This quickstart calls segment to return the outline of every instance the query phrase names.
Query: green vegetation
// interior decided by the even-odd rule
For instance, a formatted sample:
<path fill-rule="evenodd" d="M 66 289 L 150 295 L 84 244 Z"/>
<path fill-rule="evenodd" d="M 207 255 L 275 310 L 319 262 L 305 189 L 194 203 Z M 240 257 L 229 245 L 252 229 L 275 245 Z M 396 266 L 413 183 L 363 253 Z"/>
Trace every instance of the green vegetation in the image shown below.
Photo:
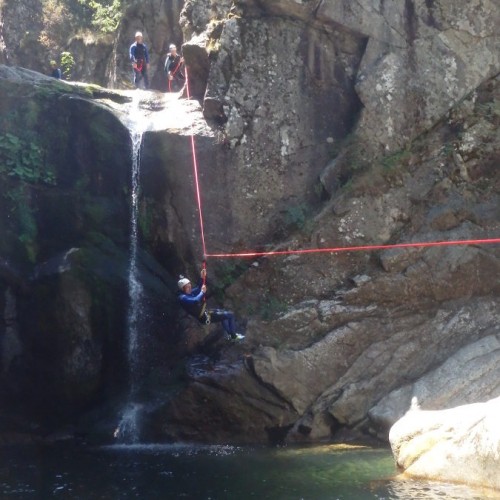
<path fill-rule="evenodd" d="M 489 118 L 500 118 L 500 102 L 496 101 L 481 103 L 477 105 L 477 110 L 479 114 Z"/>
<path fill-rule="evenodd" d="M 284 216 L 284 220 L 286 225 L 289 230 L 303 230 L 307 229 L 307 224 L 308 224 L 311 212 L 310 208 L 305 204 L 299 204 L 299 205 L 288 207 L 286 211 Z"/>
<path fill-rule="evenodd" d="M 381 163 L 382 166 L 385 171 L 392 172 L 403 164 L 407 162 L 411 156 L 411 153 L 409 149 L 402 149 L 386 156 L 382 158 Z"/>
<path fill-rule="evenodd" d="M 154 200 L 145 197 L 142 201 L 138 214 L 138 225 L 141 233 L 145 240 L 149 240 L 152 238 L 155 219 L 155 204 Z"/>
<path fill-rule="evenodd" d="M 231 261 L 226 261 L 221 263 L 217 270 L 217 274 L 219 286 L 224 289 L 231 285 L 247 270 L 247 265 Z"/>
<path fill-rule="evenodd" d="M 70 64 L 64 61 L 61 52 L 65 50 L 69 39 L 76 35 L 83 35 L 87 39 L 92 38 L 96 39 L 103 35 L 115 32 L 121 20 L 126 0 L 41 0 L 42 6 L 42 28 L 38 36 L 38 40 L 32 40 L 31 43 L 38 43 L 45 54 L 44 66 L 47 66 L 50 59 L 56 60 L 61 66 L 65 79 L 69 79 L 68 73 L 64 74 L 65 64 L 71 72 Z"/>
<path fill-rule="evenodd" d="M 287 306 L 284 302 L 273 296 L 266 296 L 261 304 L 260 311 L 259 311 L 262 318 L 267 321 L 273 319 L 278 315 L 286 310 Z"/>
<path fill-rule="evenodd" d="M 75 65 L 75 61 L 72 54 L 69 52 L 62 52 L 61 55 L 61 68 L 62 74 L 64 79 L 69 80 L 71 79 L 71 74 L 73 69 Z"/>
<path fill-rule="evenodd" d="M 37 183 L 41 182 L 47 184 L 52 185 L 56 184 L 55 174 L 53 170 L 44 167 L 44 153 L 41 147 L 33 140 L 22 139 L 9 133 L 0 136 L 0 174 L 6 174 L 13 177 L 17 177 L 19 180 L 30 183 Z"/>
<path fill-rule="evenodd" d="M 207 44 L 206 49 L 208 54 L 211 59 L 216 59 L 221 48 L 220 37 L 222 33 L 224 22 L 220 20 L 214 20 L 216 19 L 210 21 L 207 27 L 207 31 L 209 35 Z"/>
<path fill-rule="evenodd" d="M 102 33 L 111 33 L 115 32 L 122 18 L 122 0 L 103 0 L 99 1 L 93 0 L 77 0 L 80 4 L 91 12 L 91 25 Z"/>
<path fill-rule="evenodd" d="M 36 258 L 36 247 L 37 227 L 34 215 L 29 203 L 29 192 L 25 186 L 18 186 L 10 189 L 4 193 L 4 197 L 9 201 L 11 207 L 9 211 L 10 216 L 17 222 L 17 235 L 20 241 L 23 245 L 26 251 L 29 262 L 35 262 Z"/>

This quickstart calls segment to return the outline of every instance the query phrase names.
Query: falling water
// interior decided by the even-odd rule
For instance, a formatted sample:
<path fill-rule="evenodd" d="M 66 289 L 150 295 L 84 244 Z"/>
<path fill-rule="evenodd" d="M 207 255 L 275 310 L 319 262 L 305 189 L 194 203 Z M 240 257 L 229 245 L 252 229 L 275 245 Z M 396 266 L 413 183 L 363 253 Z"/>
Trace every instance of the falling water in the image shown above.
<path fill-rule="evenodd" d="M 136 402 L 140 377 L 140 347 L 139 336 L 142 315 L 143 287 L 139 279 L 138 264 L 138 211 L 140 184 L 141 151 L 143 134 L 145 127 L 145 120 L 140 111 L 139 105 L 140 93 L 136 93 L 129 114 L 129 125 L 132 147 L 131 188 L 130 237 L 130 251 L 128 277 L 128 289 L 129 301 L 127 323 L 127 332 L 128 352 L 127 352 L 129 384 L 128 402 L 122 414 L 120 422 L 114 434 L 121 442 L 136 443 L 140 440 L 140 416 L 143 404 Z"/>
<path fill-rule="evenodd" d="M 140 181 L 140 156 L 143 134 L 141 130 L 131 130 L 132 148 L 131 203 L 130 228 L 130 252 L 128 281 L 129 303 L 127 327 L 128 339 L 128 353 L 130 390 L 132 395 L 136 392 L 138 379 L 139 347 L 139 342 L 138 335 L 140 324 L 141 302 L 143 292 L 143 288 L 139 280 L 137 263 L 138 243 L 138 229 L 137 225 L 138 213 L 138 204 Z"/>

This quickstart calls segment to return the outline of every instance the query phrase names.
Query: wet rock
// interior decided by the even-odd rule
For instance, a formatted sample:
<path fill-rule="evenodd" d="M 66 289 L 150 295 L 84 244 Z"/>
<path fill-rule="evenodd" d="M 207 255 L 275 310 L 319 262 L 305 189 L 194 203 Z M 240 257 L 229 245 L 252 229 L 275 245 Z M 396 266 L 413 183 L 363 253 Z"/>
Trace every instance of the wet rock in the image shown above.
<path fill-rule="evenodd" d="M 83 85 L 65 83 L 25 69 L 0 66 L 1 111 L 9 120 L 0 122 L 0 136 L 12 146 L 1 148 L 2 162 L 2 189 L 0 195 L 2 239 L 0 252 L 5 256 L 0 274 L 1 401 L 3 406 L 51 425 L 59 425 L 66 419 L 100 400 L 104 395 L 124 389 L 127 378 L 126 350 L 130 240 L 130 134 L 123 122 L 128 119 L 130 96 Z M 175 336 L 174 281 L 148 251 L 138 251 L 138 275 L 144 290 L 144 301 L 151 309 L 144 308 L 141 321 L 148 319 L 143 337 L 152 350 L 143 355 L 139 368 L 144 378 L 161 365 L 167 363 L 163 346 Z M 158 101 L 150 97 L 145 105 L 144 113 L 152 113 Z M 17 156 L 16 149 L 29 151 L 31 156 Z M 191 129 L 177 120 L 177 130 Z M 46 127 L 47 111 L 51 117 L 51 127 Z M 151 128 L 157 127 L 153 118 Z"/>
<path fill-rule="evenodd" d="M 253 374 L 253 361 L 251 357 L 230 361 L 226 363 L 218 363 L 203 356 L 193 357 L 187 368 L 189 382 L 171 404 L 157 412 L 153 419 L 157 426 L 162 425 L 153 432 L 157 439 L 193 440 L 212 443 L 228 443 L 226 442 L 249 443 L 262 442 L 281 443 L 296 418 L 295 410 L 275 392 L 257 381 Z"/>

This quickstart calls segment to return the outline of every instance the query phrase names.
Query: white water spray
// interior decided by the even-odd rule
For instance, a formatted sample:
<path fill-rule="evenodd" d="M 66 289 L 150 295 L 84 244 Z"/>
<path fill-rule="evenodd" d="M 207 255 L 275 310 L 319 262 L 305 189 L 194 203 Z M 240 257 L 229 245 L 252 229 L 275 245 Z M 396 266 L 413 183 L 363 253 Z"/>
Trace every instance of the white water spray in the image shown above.
<path fill-rule="evenodd" d="M 143 287 L 139 279 L 138 264 L 138 251 L 139 247 L 138 234 L 138 224 L 140 181 L 141 151 L 143 135 L 145 129 L 146 121 L 139 108 L 141 93 L 137 92 L 134 97 L 129 115 L 129 125 L 132 147 L 131 190 L 130 237 L 130 250 L 128 280 L 128 288 L 129 302 L 127 322 L 127 334 L 128 350 L 127 354 L 129 383 L 129 389 L 128 402 L 122 414 L 121 420 L 114 434 L 115 438 L 127 443 L 137 443 L 140 439 L 140 417 L 143 405 L 136 401 L 140 377 L 140 347 L 139 336 L 142 320 Z"/>

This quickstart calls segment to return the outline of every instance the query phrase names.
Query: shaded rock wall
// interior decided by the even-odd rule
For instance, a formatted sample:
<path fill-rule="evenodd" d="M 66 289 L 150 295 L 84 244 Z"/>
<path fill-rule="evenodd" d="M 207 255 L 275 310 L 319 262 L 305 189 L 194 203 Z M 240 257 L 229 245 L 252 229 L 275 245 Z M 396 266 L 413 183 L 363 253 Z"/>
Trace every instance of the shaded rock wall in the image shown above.
<path fill-rule="evenodd" d="M 130 200 L 131 144 L 129 132 L 119 119 L 117 110 L 130 97 L 107 93 L 101 88 L 69 85 L 27 70 L 0 66 L 0 174 L 2 181 L 0 204 L 2 210 L 0 254 L 2 258 L 0 308 L 2 312 L 0 334 L 2 411 L 24 414 L 34 421 L 50 427 L 69 420 L 100 401 L 112 399 L 128 389 L 127 335 L 128 283 L 130 252 Z M 147 317 L 147 326 L 140 331 L 149 350 L 141 352 L 137 367 L 142 378 L 149 379 L 153 370 L 164 370 L 173 351 L 165 351 L 165 344 L 175 336 L 176 313 L 173 309 L 173 280 L 145 248 L 138 253 L 138 271 L 144 292 L 141 322 Z"/>

